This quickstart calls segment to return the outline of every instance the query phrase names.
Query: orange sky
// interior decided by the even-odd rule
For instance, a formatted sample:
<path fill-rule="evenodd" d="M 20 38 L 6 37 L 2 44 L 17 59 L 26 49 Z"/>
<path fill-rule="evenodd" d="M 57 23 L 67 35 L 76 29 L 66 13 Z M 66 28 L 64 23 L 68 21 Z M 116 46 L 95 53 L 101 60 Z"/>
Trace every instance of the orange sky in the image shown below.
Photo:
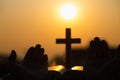
<path fill-rule="evenodd" d="M 0 52 L 3 52 L 8 53 L 13 49 L 15 49 L 20 57 L 24 55 L 26 51 L 30 46 L 34 46 L 38 43 L 40 43 L 46 50 L 46 52 L 49 56 L 49 58 L 53 57 L 56 53 L 62 55 L 65 49 L 64 45 L 61 45 L 55 44 L 55 39 L 58 38 L 64 38 L 65 36 L 65 29 L 68 25 L 72 30 L 72 37 L 82 38 L 82 42 L 81 44 L 73 45 L 74 47 L 78 47 L 87 46 L 88 42 L 96 36 L 98 36 L 103 39 L 106 39 L 110 45 L 114 46 L 118 46 L 119 43 L 120 45 L 120 36 L 119 38 L 120 30 L 120 0 L 0 0 Z M 60 13 L 60 9 L 65 3 L 70 3 L 74 5 L 77 9 L 77 14 L 75 18 L 69 21 L 64 20 L 61 16 Z"/>

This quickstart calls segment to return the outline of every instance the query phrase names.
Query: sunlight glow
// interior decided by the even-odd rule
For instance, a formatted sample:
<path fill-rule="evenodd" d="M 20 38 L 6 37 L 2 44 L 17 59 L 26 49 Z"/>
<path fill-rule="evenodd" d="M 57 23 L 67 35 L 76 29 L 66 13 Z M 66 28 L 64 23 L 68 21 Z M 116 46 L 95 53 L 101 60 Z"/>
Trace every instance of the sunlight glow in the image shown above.
<path fill-rule="evenodd" d="M 54 70 L 60 72 L 64 69 L 64 66 L 60 65 L 55 65 L 57 66 L 52 66 L 47 69 L 50 70 Z"/>
<path fill-rule="evenodd" d="M 75 66 L 70 69 L 72 70 L 76 70 L 83 71 L 83 66 Z"/>
<path fill-rule="evenodd" d="M 52 70 L 60 72 L 64 69 L 66 68 L 62 65 L 56 65 L 54 66 L 48 67 L 48 70 Z M 75 66 L 70 69 L 73 70 L 83 71 L 84 67 L 83 69 L 83 66 Z"/>
<path fill-rule="evenodd" d="M 76 9 L 73 5 L 69 4 L 65 5 L 61 8 L 61 14 L 64 19 L 69 20 L 76 16 L 77 11 L 76 10 Z"/>

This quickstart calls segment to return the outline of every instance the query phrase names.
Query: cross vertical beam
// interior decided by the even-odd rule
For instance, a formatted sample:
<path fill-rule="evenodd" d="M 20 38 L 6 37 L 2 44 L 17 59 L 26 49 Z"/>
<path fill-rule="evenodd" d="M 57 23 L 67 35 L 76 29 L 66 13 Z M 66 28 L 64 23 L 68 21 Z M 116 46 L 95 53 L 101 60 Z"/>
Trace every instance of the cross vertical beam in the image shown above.
<path fill-rule="evenodd" d="M 71 68 L 71 44 L 74 43 L 81 43 L 81 39 L 79 38 L 73 38 L 72 40 L 71 35 L 71 29 L 70 28 L 66 28 L 66 39 L 56 39 L 56 43 L 59 44 L 66 44 L 66 51 L 65 62 L 65 66 L 67 70 L 70 70 Z"/>
<path fill-rule="evenodd" d="M 65 62 L 66 60 L 65 65 L 66 69 L 70 70 L 71 68 L 70 63 L 71 65 L 71 41 L 70 43 L 71 35 L 71 29 L 66 29 L 66 55 Z"/>

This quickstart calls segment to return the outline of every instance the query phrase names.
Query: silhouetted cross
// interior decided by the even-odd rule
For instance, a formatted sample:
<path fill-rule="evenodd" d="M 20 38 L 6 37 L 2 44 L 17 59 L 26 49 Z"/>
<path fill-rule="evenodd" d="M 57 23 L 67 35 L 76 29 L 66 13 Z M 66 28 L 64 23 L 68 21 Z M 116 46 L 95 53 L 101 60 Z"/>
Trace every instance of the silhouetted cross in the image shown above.
<path fill-rule="evenodd" d="M 70 28 L 66 28 L 66 39 L 56 39 L 56 43 L 61 44 L 66 44 L 66 52 L 65 65 L 66 69 L 69 70 L 71 69 L 71 44 L 74 43 L 81 43 L 81 39 L 79 38 L 71 38 L 71 29 Z"/>

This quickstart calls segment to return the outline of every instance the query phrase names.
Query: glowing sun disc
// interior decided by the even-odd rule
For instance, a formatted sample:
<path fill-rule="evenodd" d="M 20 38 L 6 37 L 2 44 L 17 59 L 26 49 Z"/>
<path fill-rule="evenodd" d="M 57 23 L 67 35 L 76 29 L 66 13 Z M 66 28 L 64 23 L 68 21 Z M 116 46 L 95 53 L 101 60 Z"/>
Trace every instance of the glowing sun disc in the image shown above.
<path fill-rule="evenodd" d="M 75 17 L 76 16 L 76 12 L 77 12 L 75 7 L 73 5 L 67 4 L 68 5 L 64 5 L 61 9 L 61 14 L 63 18 L 69 20 Z"/>

